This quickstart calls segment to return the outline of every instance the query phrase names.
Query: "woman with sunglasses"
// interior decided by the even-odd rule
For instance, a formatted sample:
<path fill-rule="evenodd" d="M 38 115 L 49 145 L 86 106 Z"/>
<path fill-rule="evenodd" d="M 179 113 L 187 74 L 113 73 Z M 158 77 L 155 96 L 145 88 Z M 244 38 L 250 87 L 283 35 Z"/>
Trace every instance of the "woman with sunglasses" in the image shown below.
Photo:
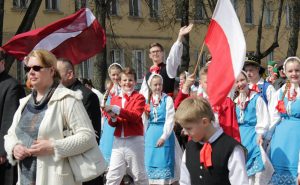
<path fill-rule="evenodd" d="M 297 57 L 290 57 L 285 60 L 283 66 L 283 70 L 287 77 L 287 82 L 277 91 L 276 95 L 272 100 L 273 109 L 271 109 L 270 115 L 271 121 L 270 132 L 271 134 L 274 129 L 274 133 L 271 139 L 270 148 L 270 158 L 275 171 L 272 178 L 271 183 L 274 185 L 284 184 L 285 185 L 291 185 L 300 184 L 300 178 L 299 174 L 300 170 L 299 156 L 300 148 L 300 89 L 299 85 L 300 83 L 300 59 Z M 268 139 L 270 139 L 270 135 L 268 135 Z"/>
<path fill-rule="evenodd" d="M 18 182 L 21 185 L 66 185 L 64 184 L 73 185 L 82 184 L 79 182 L 75 182 L 67 157 L 82 153 L 96 145 L 97 146 L 92 125 L 90 120 L 81 102 L 82 96 L 79 92 L 72 91 L 59 84 L 60 77 L 56 67 L 56 57 L 51 53 L 45 50 L 34 50 L 24 59 L 25 71 L 32 87 L 32 93 L 20 101 L 20 105 L 14 116 L 13 122 L 5 137 L 5 147 L 10 164 L 18 164 L 19 169 Z M 68 137 L 64 137 L 63 129 L 67 123 L 74 134 Z"/>

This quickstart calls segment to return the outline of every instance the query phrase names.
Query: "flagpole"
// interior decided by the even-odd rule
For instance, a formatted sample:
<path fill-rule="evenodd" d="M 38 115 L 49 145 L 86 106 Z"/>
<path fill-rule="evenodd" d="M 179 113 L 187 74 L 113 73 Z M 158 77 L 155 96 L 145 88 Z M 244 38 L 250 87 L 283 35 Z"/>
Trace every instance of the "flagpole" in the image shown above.
<path fill-rule="evenodd" d="M 194 76 L 196 76 L 197 68 L 200 62 L 201 57 L 203 52 L 203 48 L 204 48 L 205 43 L 204 40 L 200 51 L 200 52 L 198 56 L 197 62 L 195 66 L 194 72 L 191 74 Z"/>

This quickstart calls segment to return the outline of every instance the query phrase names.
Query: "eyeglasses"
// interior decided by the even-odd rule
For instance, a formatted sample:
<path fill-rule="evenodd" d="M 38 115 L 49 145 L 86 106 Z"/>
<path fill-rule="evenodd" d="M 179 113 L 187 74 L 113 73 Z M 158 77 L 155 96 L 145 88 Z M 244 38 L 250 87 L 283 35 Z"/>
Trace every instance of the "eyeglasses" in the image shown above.
<path fill-rule="evenodd" d="M 25 65 L 24 67 L 24 71 L 27 73 L 32 69 L 36 72 L 38 72 L 43 68 L 45 67 L 35 65 L 31 67 Z"/>
<path fill-rule="evenodd" d="M 158 53 L 162 52 L 160 51 L 162 50 L 156 50 L 154 51 L 150 51 L 151 54 Z"/>

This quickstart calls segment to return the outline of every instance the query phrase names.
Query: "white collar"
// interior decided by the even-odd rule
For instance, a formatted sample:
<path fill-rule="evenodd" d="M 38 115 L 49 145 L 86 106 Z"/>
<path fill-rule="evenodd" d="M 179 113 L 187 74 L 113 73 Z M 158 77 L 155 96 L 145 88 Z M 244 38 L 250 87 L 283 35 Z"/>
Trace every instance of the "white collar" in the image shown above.
<path fill-rule="evenodd" d="M 219 128 L 215 128 L 217 129 L 215 133 L 209 138 L 208 142 L 211 143 L 212 143 L 218 139 L 223 132 L 223 130 L 220 126 Z M 200 144 L 204 144 L 204 142 L 200 142 Z"/>

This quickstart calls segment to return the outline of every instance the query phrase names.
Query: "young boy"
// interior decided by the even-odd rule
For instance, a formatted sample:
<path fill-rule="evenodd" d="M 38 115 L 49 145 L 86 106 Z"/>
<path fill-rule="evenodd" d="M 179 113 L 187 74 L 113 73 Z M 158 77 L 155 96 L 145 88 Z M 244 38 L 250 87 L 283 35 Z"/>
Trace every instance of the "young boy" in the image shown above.
<path fill-rule="evenodd" d="M 188 142 L 183 156 L 181 168 L 180 185 L 187 185 L 193 184 L 201 185 L 249 185 L 245 164 L 245 154 L 242 146 L 237 141 L 225 134 L 223 132 L 222 128 L 215 128 L 212 123 L 213 123 L 215 119 L 214 114 L 207 100 L 200 97 L 195 98 L 188 98 L 183 101 L 178 108 L 175 114 L 175 121 L 181 125 L 191 138 L 192 140 Z"/>
<path fill-rule="evenodd" d="M 145 105 L 145 100 L 144 96 L 133 90 L 136 84 L 136 74 L 134 70 L 130 68 L 126 68 L 120 73 L 121 79 L 120 83 L 121 89 L 121 93 L 117 96 L 112 97 L 111 101 L 111 105 L 105 105 L 105 111 L 108 115 L 109 119 L 109 123 L 112 127 L 116 127 L 114 134 L 115 135 L 109 169 L 107 175 L 107 185 L 119 185 L 126 172 L 133 178 L 135 184 L 140 185 L 148 185 L 148 181 L 144 163 L 144 142 L 142 116 Z"/>

